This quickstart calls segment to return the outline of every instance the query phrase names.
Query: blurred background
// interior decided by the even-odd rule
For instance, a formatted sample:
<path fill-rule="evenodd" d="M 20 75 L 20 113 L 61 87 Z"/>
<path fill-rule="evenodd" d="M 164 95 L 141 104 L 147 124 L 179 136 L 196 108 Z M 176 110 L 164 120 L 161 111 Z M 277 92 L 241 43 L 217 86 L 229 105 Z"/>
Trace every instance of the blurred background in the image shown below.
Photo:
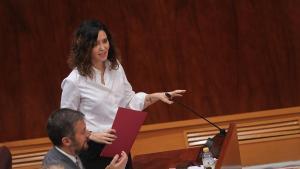
<path fill-rule="evenodd" d="M 45 127 L 48 116 L 52 111 L 59 108 L 61 91 L 61 83 L 71 70 L 66 63 L 69 53 L 72 34 L 81 22 L 88 19 L 98 19 L 107 24 L 111 31 L 116 44 L 122 55 L 122 63 L 129 81 L 136 92 L 143 91 L 148 93 L 178 89 L 186 89 L 187 93 L 179 100 L 190 106 L 206 117 L 296 106 L 300 105 L 300 2 L 296 0 L 182 0 L 153 0 L 149 1 L 131 0 L 126 1 L 118 0 L 91 0 L 87 1 L 73 0 L 0 0 L 0 107 L 0 142 L 14 140 L 41 137 L 46 136 Z M 197 118 L 197 117 L 178 106 L 157 103 L 144 111 L 150 112 L 144 124 L 150 124 Z"/>

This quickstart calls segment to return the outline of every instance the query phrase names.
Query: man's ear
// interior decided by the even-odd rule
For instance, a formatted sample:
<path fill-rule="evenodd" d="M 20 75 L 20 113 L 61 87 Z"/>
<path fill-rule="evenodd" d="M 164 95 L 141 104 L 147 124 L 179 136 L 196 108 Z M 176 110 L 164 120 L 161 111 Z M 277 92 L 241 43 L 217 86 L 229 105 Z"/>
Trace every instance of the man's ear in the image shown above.
<path fill-rule="evenodd" d="M 65 146 L 70 146 L 72 142 L 72 140 L 68 137 L 63 137 L 62 140 L 62 145 Z"/>

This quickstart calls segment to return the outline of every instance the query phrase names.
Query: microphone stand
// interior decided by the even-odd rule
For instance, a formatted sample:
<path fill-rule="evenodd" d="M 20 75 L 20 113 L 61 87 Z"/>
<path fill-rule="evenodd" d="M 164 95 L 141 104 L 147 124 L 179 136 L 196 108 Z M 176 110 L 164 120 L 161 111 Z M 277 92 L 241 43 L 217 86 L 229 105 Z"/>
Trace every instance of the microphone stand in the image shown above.
<path fill-rule="evenodd" d="M 183 103 L 180 102 L 172 98 L 172 96 L 168 93 L 166 91 L 165 96 L 171 101 L 191 112 L 202 119 L 203 119 L 213 126 L 217 128 L 219 131 L 219 133 L 212 138 L 208 138 L 207 142 L 205 144 L 210 150 L 215 158 L 218 158 L 220 153 L 221 148 L 224 141 L 226 135 L 226 131 L 218 126 L 214 123 L 213 123 L 203 116 L 188 106 Z"/>

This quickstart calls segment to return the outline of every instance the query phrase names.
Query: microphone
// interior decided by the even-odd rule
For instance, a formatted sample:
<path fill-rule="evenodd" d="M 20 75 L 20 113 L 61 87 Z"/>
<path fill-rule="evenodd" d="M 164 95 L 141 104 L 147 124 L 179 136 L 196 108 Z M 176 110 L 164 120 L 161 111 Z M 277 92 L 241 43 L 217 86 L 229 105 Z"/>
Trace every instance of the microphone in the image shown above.
<path fill-rule="evenodd" d="M 219 133 L 212 138 L 208 138 L 207 142 L 204 144 L 210 149 L 214 156 L 214 157 L 218 158 L 219 156 L 220 151 L 224 140 L 226 135 L 226 130 L 221 128 L 217 125 L 214 123 L 210 121 L 206 118 L 185 104 L 178 101 L 172 98 L 172 96 L 168 93 L 166 91 L 165 96 L 171 101 L 172 101 L 182 107 L 191 112 L 198 117 L 199 117 L 202 119 L 203 119 L 213 126 L 219 130 Z"/>

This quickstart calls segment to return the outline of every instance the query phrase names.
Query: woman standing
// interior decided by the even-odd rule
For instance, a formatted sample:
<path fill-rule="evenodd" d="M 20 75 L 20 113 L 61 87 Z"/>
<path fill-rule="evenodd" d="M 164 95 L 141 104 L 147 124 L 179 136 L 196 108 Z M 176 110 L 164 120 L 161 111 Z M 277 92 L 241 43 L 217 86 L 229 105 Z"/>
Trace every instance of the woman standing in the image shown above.
<path fill-rule="evenodd" d="M 89 145 L 89 149 L 85 152 L 80 153 L 82 160 L 87 169 L 105 168 L 110 162 L 111 158 L 98 157 L 105 144 L 111 144 L 116 138 L 116 131 L 111 129 L 118 107 L 123 107 L 138 110 L 142 110 L 154 103 L 160 100 L 171 105 L 172 102 L 166 97 L 164 93 L 156 93 L 148 94 L 141 92 L 135 93 L 127 79 L 123 68 L 119 62 L 119 57 L 111 35 L 107 27 L 102 23 L 98 21 L 86 21 L 81 24 L 74 34 L 69 62 L 70 65 L 73 70 L 62 82 L 61 108 L 69 108 L 83 112 L 86 120 L 87 128 L 91 132 Z M 186 90 L 176 90 L 168 93 L 173 97 L 181 96 Z M 129 159 L 126 168 L 131 168 L 131 160 Z"/>

